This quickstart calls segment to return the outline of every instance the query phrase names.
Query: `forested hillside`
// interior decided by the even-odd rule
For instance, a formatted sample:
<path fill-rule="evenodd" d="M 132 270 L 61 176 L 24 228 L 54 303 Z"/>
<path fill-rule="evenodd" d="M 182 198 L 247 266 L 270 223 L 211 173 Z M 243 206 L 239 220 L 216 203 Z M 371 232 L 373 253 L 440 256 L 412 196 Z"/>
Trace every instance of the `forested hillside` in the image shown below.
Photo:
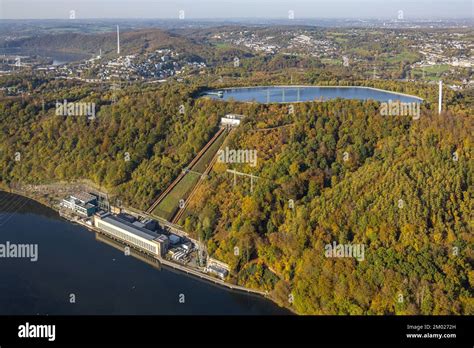
<path fill-rule="evenodd" d="M 3 42 L 2 47 L 19 47 L 33 49 L 58 50 L 62 51 L 98 54 L 100 48 L 104 53 L 116 51 L 116 32 L 86 34 L 78 33 L 60 33 L 52 35 L 47 35 L 23 38 L 18 40 Z M 159 30 L 154 29 L 152 30 L 145 30 L 125 32 L 121 33 L 121 47 L 124 52 L 130 54 L 142 53 L 146 51 L 153 51 L 159 48 L 168 47 L 177 47 L 198 50 L 199 46 L 186 38 L 175 35 Z"/>
<path fill-rule="evenodd" d="M 276 301 L 302 314 L 474 314 L 472 256 L 473 167 L 472 154 L 472 96 L 449 90 L 444 97 L 448 111 L 439 116 L 433 113 L 435 88 L 420 84 L 409 85 L 395 82 L 380 82 L 375 86 L 416 94 L 426 99 L 420 119 L 380 115 L 380 104 L 372 101 L 338 100 L 296 104 L 292 113 L 287 105 L 226 102 L 191 98 L 205 85 L 207 77 L 197 77 L 184 83 L 172 81 L 161 85 L 136 84 L 114 91 L 105 85 L 84 85 L 78 82 L 17 76 L 2 79 L 4 86 L 16 85 L 33 92 L 15 97 L 2 97 L 0 104 L 0 181 L 3 186 L 16 183 L 38 184 L 88 179 L 122 200 L 126 205 L 145 210 L 182 170 L 217 130 L 220 117 L 227 113 L 246 114 L 243 124 L 232 132 L 225 146 L 236 149 L 257 149 L 258 166 L 216 164 L 208 179 L 203 181 L 180 223 L 189 233 L 205 242 L 210 255 L 230 264 L 234 281 L 246 286 L 268 290 Z M 56 116 L 55 102 L 64 100 L 96 103 L 96 118 Z M 351 258 L 326 258 L 323 247 L 331 242 L 364 244 L 366 257 L 361 262 Z M 258 175 L 251 193 L 249 180 L 241 177 L 234 188 L 228 168 Z M 255 74 L 248 81 L 273 83 L 280 76 Z"/>
<path fill-rule="evenodd" d="M 113 103 L 113 91 L 97 91 L 83 87 L 71 85 L 55 90 L 53 81 L 41 97 L 4 99 L 0 105 L 0 180 L 5 184 L 20 182 L 36 184 L 67 180 L 89 179 L 113 193 L 117 193 L 125 203 L 144 209 L 148 206 L 157 193 L 162 191 L 201 148 L 214 133 L 218 122 L 217 114 L 194 109 L 185 102 L 187 109 L 183 114 L 179 114 L 179 107 L 186 98 L 186 93 L 179 90 L 179 86 L 158 90 L 134 87 L 118 92 L 117 102 Z M 55 115 L 55 101 L 70 101 L 95 102 L 97 111 L 96 120 L 89 120 L 85 117 L 75 116 L 64 117 Z M 20 153 L 21 161 L 15 161 L 15 153 Z"/>
<path fill-rule="evenodd" d="M 268 123 L 286 111 L 286 107 L 270 107 L 251 115 L 246 125 L 238 130 L 229 146 L 233 148 L 258 149 L 258 165 L 256 169 L 245 165 L 227 165 L 232 168 L 259 176 L 254 193 L 250 194 L 250 181 L 239 177 L 237 187 L 233 187 L 231 175 L 225 172 L 226 164 L 216 164 L 214 176 L 201 187 L 192 204 L 191 211 L 183 222 L 189 231 L 198 231 L 208 242 L 209 251 L 218 258 L 230 263 L 242 284 L 271 290 L 280 303 L 294 308 L 298 313 L 315 314 L 450 314 L 473 313 L 472 287 L 474 283 L 472 267 L 472 215 L 473 207 L 472 116 L 465 111 L 435 115 L 426 111 L 418 121 L 405 117 L 381 117 L 376 104 L 351 101 L 332 101 L 298 106 L 289 126 L 263 131 L 254 131 L 259 128 L 268 129 Z M 324 246 L 335 241 L 339 243 L 360 243 L 365 245 L 365 260 L 326 258 Z M 236 256 L 235 247 L 240 251 Z"/>
<path fill-rule="evenodd" d="M 235 57 L 243 58 L 251 55 L 242 49 L 226 47 L 217 48 L 197 42 L 193 39 L 170 32 L 157 29 L 140 29 L 142 30 L 125 31 L 120 34 L 120 45 L 122 54 L 129 55 L 142 55 L 153 52 L 156 50 L 166 48 L 177 52 L 185 57 L 191 57 L 196 60 L 201 61 L 205 61 L 209 64 L 214 64 L 228 62 L 230 65 Z M 0 43 L 0 48 L 19 48 L 30 50 L 43 50 L 85 54 L 96 57 L 101 51 L 104 57 L 116 57 L 117 41 L 116 31 L 90 34 L 82 33 L 59 33 L 52 35 L 41 35 L 13 40 Z"/>

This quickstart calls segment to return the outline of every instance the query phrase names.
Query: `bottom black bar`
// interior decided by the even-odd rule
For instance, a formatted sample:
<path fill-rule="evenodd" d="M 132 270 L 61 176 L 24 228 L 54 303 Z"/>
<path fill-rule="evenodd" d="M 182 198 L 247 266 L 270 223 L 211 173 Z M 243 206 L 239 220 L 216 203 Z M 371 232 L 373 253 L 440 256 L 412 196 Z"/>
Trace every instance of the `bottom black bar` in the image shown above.
<path fill-rule="evenodd" d="M 148 344 L 157 345 L 189 344 L 224 345 L 229 343 L 246 345 L 250 344 L 267 345 L 282 344 L 292 346 L 304 344 L 317 345 L 370 345 L 437 346 L 446 345 L 451 347 L 460 346 L 472 347 L 474 322 L 472 316 L 371 316 L 367 317 L 353 316 L 73 316 L 2 316 L 0 320 L 0 347 L 41 345 L 88 344 L 114 345 L 127 344 L 135 346 Z"/>

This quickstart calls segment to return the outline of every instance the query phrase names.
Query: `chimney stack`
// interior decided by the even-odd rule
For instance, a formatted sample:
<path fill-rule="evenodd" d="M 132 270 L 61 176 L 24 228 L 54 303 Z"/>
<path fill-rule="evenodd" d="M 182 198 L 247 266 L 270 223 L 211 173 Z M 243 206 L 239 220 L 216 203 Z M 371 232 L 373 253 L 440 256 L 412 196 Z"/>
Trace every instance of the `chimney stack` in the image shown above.
<path fill-rule="evenodd" d="M 438 109 L 438 113 L 441 114 L 442 110 L 442 90 L 443 84 L 441 80 L 439 82 L 439 94 Z"/>
<path fill-rule="evenodd" d="M 117 53 L 119 56 L 120 52 L 120 40 L 119 27 L 117 24 Z"/>

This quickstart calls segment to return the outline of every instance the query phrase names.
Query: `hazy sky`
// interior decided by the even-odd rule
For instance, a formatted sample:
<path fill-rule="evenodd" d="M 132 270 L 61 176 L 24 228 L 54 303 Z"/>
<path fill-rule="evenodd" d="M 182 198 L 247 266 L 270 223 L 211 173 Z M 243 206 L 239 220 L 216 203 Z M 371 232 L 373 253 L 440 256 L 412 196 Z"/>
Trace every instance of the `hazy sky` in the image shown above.
<path fill-rule="evenodd" d="M 0 0 L 0 18 L 17 19 L 43 19 L 47 18 L 66 19 L 70 18 L 70 11 L 74 10 L 76 19 L 99 18 L 178 18 L 180 10 L 183 10 L 185 19 L 216 18 L 288 18 L 289 11 L 293 11 L 295 19 L 300 18 L 397 18 L 399 10 L 402 10 L 404 19 L 417 18 L 472 18 L 474 0 Z"/>

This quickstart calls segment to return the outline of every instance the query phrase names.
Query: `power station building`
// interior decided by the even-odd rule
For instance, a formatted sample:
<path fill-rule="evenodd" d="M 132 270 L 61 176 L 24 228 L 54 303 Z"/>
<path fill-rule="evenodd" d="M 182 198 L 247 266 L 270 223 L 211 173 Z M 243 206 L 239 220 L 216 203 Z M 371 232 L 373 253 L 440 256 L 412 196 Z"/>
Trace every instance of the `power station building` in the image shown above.
<path fill-rule="evenodd" d="M 226 114 L 225 116 L 221 118 L 221 125 L 227 127 L 235 127 L 239 126 L 243 117 L 243 115 L 233 114 Z"/>
<path fill-rule="evenodd" d="M 65 208 L 72 211 L 77 214 L 86 217 L 92 216 L 96 212 L 98 203 L 97 197 L 91 194 L 85 192 L 81 192 L 73 195 L 71 195 L 67 198 L 63 199 L 60 205 Z"/>
<path fill-rule="evenodd" d="M 224 280 L 227 275 L 228 275 L 230 270 L 230 266 L 227 264 L 216 259 L 212 258 L 208 256 L 207 261 L 207 266 L 206 268 L 207 272 L 215 275 Z"/>
<path fill-rule="evenodd" d="M 121 241 L 126 244 L 154 255 L 163 257 L 167 253 L 168 249 L 169 241 L 167 236 L 160 234 L 156 234 L 151 231 L 136 225 L 126 220 L 108 213 L 103 213 L 94 215 L 94 226 L 98 228 L 108 235 Z"/>

